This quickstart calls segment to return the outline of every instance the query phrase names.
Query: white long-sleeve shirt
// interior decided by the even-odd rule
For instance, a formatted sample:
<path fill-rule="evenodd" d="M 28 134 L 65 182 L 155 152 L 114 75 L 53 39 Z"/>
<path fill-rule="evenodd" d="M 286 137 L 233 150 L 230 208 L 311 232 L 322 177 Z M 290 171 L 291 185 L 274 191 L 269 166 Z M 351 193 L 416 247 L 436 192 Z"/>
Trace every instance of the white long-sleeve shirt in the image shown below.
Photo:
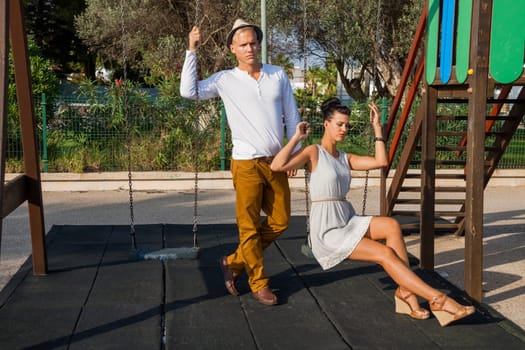
<path fill-rule="evenodd" d="M 282 68 L 274 65 L 263 64 L 259 79 L 255 80 L 245 71 L 235 68 L 218 72 L 206 79 L 198 82 L 198 96 L 196 91 L 197 67 L 196 53 L 187 50 L 181 76 L 180 93 L 182 97 L 193 99 L 207 99 L 219 97 L 223 100 L 232 137 L 232 158 L 238 160 L 252 159 L 267 156 L 274 156 L 283 146 L 285 125 L 288 139 L 294 135 L 296 127 L 300 120 L 290 81 Z"/>

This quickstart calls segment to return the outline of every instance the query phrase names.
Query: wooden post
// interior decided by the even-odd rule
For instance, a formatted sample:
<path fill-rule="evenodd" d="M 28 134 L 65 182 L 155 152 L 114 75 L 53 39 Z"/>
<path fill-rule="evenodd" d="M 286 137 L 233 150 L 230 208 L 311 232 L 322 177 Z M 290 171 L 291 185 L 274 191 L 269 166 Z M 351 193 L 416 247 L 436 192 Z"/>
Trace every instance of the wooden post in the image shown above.
<path fill-rule="evenodd" d="M 484 189 L 484 153 L 485 131 L 488 79 L 488 66 L 492 7 L 492 0 L 474 0 L 473 5 L 471 34 L 470 67 L 473 71 L 469 80 L 470 90 L 467 135 L 466 195 L 465 212 L 465 267 L 464 272 L 465 290 L 470 297 L 479 302 L 482 300 L 483 250 L 482 242 L 483 236 L 483 211 Z"/>
<path fill-rule="evenodd" d="M 8 70 L 8 26 L 7 15 L 9 12 L 9 0 L 0 0 L 0 250 L 2 245 L 2 237 L 3 217 L 1 214 L 3 211 L 5 172 L 6 138 L 7 112 Z"/>
<path fill-rule="evenodd" d="M 425 115 L 422 122 L 421 144 L 422 148 L 421 181 L 421 209 L 420 232 L 421 241 L 420 248 L 420 264 L 421 268 L 429 270 L 434 270 L 434 238 L 435 194 L 435 187 L 436 125 L 437 103 L 437 88 L 426 84 L 426 91 L 422 100 L 425 105 Z"/>
<path fill-rule="evenodd" d="M 9 16 L 8 20 L 12 47 L 18 105 L 19 107 L 25 174 L 25 181 L 20 182 L 19 192 L 24 190 L 24 195 L 28 202 L 29 216 L 31 235 L 33 271 L 35 275 L 47 275 L 47 261 L 45 243 L 45 231 L 43 207 L 37 138 L 35 133 L 36 123 L 33 102 L 29 61 L 26 36 L 23 19 L 22 5 L 20 0 L 10 0 L 9 5 Z"/>
<path fill-rule="evenodd" d="M 379 207 L 380 211 L 379 212 L 381 216 L 385 216 L 389 214 L 387 214 L 388 207 L 387 198 L 386 193 L 387 195 L 387 173 L 386 169 L 381 169 L 380 178 L 379 199 Z"/>

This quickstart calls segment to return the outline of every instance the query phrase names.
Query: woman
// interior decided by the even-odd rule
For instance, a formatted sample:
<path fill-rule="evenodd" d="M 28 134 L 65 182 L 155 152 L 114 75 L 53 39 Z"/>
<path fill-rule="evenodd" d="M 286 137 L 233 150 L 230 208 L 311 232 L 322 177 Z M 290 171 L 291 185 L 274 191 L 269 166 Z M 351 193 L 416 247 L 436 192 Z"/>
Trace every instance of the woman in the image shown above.
<path fill-rule="evenodd" d="M 383 138 L 379 112 L 375 105 L 371 104 L 370 118 L 375 134 L 375 156 L 362 156 L 337 150 L 337 144 L 344 139 L 349 129 L 349 108 L 342 105 L 336 97 L 324 102 L 321 107 L 323 115 L 324 131 L 320 144 L 310 145 L 291 155 L 296 146 L 309 135 L 309 126 L 307 122 L 302 122 L 297 126 L 295 134 L 273 160 L 270 167 L 275 171 L 287 171 L 305 166 L 309 173 L 309 186 L 312 205 L 310 215 L 310 231 L 312 251 L 316 259 L 324 270 L 331 268 L 346 259 L 366 261 L 380 264 L 399 287 L 395 291 L 396 312 L 406 314 L 416 319 L 427 319 L 430 315 L 428 310 L 421 308 L 416 295 L 420 296 L 429 301 L 431 311 L 443 326 L 472 314 L 476 310 L 471 306 L 463 306 L 422 281 L 409 267 L 408 255 L 399 224 L 394 218 L 375 216 L 358 216 L 346 196 L 350 186 L 351 170 L 367 170 L 381 168 L 387 166 L 386 146 Z M 383 239 L 385 243 L 376 242 Z"/>

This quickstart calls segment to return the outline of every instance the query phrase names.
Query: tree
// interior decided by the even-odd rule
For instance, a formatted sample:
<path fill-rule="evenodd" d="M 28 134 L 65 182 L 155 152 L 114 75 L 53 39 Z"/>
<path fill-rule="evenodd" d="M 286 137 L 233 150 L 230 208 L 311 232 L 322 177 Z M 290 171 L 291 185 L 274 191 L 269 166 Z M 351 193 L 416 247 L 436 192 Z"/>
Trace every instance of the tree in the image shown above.
<path fill-rule="evenodd" d="M 403 61 L 407 54 L 417 21 L 417 16 L 421 10 L 421 1 L 409 0 L 389 0 L 365 2 L 357 0 L 350 0 L 341 4 L 334 1 L 324 1 L 322 6 L 329 9 L 321 12 L 320 1 L 312 4 L 313 10 L 322 16 L 312 16 L 312 20 L 309 24 L 312 32 L 311 37 L 320 48 L 328 53 L 328 57 L 336 66 L 343 85 L 350 96 L 357 100 L 363 100 L 367 95 L 364 83 L 367 75 L 374 80 L 379 96 L 394 96 L 398 86 L 403 66 Z M 360 73 L 354 76 L 348 77 L 347 72 L 357 61 L 361 66 Z M 381 5 L 378 11 L 377 5 Z"/>
<path fill-rule="evenodd" d="M 301 22 L 303 21 L 302 14 L 302 5 L 303 1 L 293 0 L 281 1 L 283 0 L 266 0 L 266 25 L 267 29 L 266 38 L 268 53 L 269 63 L 275 63 L 273 60 L 281 55 L 296 58 L 301 57 L 303 51 L 301 42 L 302 36 L 298 34 L 302 29 Z M 240 5 L 242 14 L 246 14 L 250 20 L 256 23 L 261 23 L 260 12 L 261 14 L 261 4 L 259 1 L 247 0 L 243 0 Z"/>
<path fill-rule="evenodd" d="M 319 96 L 332 96 L 336 95 L 337 81 L 337 72 L 333 64 L 329 65 L 325 68 L 317 67 L 319 66 L 310 67 L 307 72 L 306 78 L 308 89 L 312 90 L 312 96 L 315 98 Z"/>
<path fill-rule="evenodd" d="M 29 60 L 31 72 L 31 81 L 32 93 L 34 98 L 39 98 L 41 94 L 45 93 L 50 103 L 59 95 L 59 81 L 51 69 L 52 65 L 51 61 L 43 58 L 41 51 L 33 37 L 28 37 L 27 41 Z M 19 114 L 16 96 L 16 88 L 14 66 L 12 54 L 10 50 L 9 55 L 8 90 L 8 119 L 10 122 L 8 129 L 15 129 L 14 127 L 18 122 Z"/>
<path fill-rule="evenodd" d="M 59 92 L 59 81 L 51 69 L 51 62 L 43 57 L 40 48 L 36 45 L 35 41 L 32 37 L 28 37 L 28 51 L 31 74 L 31 83 L 33 98 L 38 98 L 44 93 L 46 94 L 48 106 L 53 106 L 56 98 Z M 7 141 L 7 154 L 14 154 L 17 156 L 22 156 L 18 151 L 21 141 L 21 133 L 19 119 L 19 108 L 17 100 L 13 56 L 11 50 L 9 56 L 8 85 Z M 37 121 L 40 121 L 41 113 L 40 105 L 35 103 L 35 112 Z M 11 164 L 9 171 L 14 172 L 20 171 L 19 166 Z"/>
<path fill-rule="evenodd" d="M 139 76 L 151 75 L 154 79 L 162 77 L 165 73 L 181 69 L 187 44 L 188 33 L 197 20 L 202 32 L 202 40 L 199 58 L 201 71 L 205 74 L 224 67 L 228 64 L 228 51 L 225 45 L 225 39 L 236 17 L 240 15 L 239 1 L 203 0 L 192 2 L 169 0 L 150 1 L 146 0 L 87 0 L 86 11 L 76 17 L 75 24 L 80 37 L 91 52 L 97 54 L 104 63 L 115 68 L 121 65 L 124 58 L 131 69 L 137 71 Z"/>
<path fill-rule="evenodd" d="M 367 98 L 366 79 L 374 79 L 378 95 L 391 96 L 395 94 L 406 57 L 423 3 L 419 0 L 380 0 L 372 1 L 350 0 L 267 0 L 267 30 L 268 56 L 270 60 L 282 60 L 283 56 L 296 59 L 301 57 L 306 45 L 308 58 L 318 57 L 320 61 L 335 65 L 340 79 L 347 93 L 356 101 Z M 254 23 L 260 23 L 260 2 L 251 0 L 202 0 L 191 2 L 168 0 L 149 1 L 145 0 L 86 0 L 86 11 L 76 17 L 76 28 L 85 45 L 105 63 L 116 68 L 122 64 L 124 42 L 126 47 L 126 59 L 129 67 L 138 72 L 137 76 L 151 76 L 150 83 L 169 72 L 180 71 L 187 43 L 187 35 L 197 19 L 201 28 L 203 37 L 199 58 L 202 76 L 233 65 L 233 58 L 223 43 L 236 17 L 241 17 Z M 358 71 L 350 77 L 349 72 L 358 66 Z"/>
<path fill-rule="evenodd" d="M 24 5 L 26 30 L 34 39 L 44 57 L 52 61 L 55 72 L 82 72 L 89 76 L 94 77 L 94 57 L 90 55 L 78 36 L 77 35 L 74 26 L 74 17 L 82 12 L 85 7 L 85 1 L 55 0 L 25 0 Z"/>
<path fill-rule="evenodd" d="M 281 53 L 274 55 L 271 59 L 271 63 L 279 66 L 282 67 L 287 74 L 290 79 L 294 78 L 293 77 L 294 65 L 290 58 Z"/>
<path fill-rule="evenodd" d="M 364 100 L 367 96 L 365 81 L 368 77 L 374 79 L 379 95 L 384 96 L 394 95 L 400 80 L 404 61 L 409 49 L 423 4 L 420 0 L 380 0 L 372 1 L 350 0 L 312 0 L 279 2 L 272 0 L 271 15 L 283 20 L 272 27 L 288 37 L 297 37 L 297 45 L 292 49 L 296 54 L 301 52 L 302 43 L 306 40 L 307 54 L 311 57 L 317 57 L 335 65 L 339 76 L 346 91 L 354 100 Z M 359 72 L 349 77 L 349 72 L 359 66 Z"/>

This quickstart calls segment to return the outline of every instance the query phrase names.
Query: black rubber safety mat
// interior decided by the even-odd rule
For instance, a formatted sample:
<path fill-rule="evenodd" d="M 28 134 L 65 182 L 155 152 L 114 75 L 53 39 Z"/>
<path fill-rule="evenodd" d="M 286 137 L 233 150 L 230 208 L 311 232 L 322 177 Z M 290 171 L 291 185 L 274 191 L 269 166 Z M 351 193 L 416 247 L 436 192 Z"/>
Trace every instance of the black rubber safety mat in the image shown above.
<path fill-rule="evenodd" d="M 270 277 L 270 285 L 279 298 L 279 305 L 270 307 L 258 303 L 251 295 L 244 274 L 239 279 L 238 288 L 242 295 L 236 298 L 226 293 L 218 263 L 219 257 L 230 253 L 235 249 L 238 238 L 235 224 L 200 225 L 198 229 L 199 257 L 195 259 L 139 260 L 132 253 L 128 226 L 54 226 L 47 236 L 49 275 L 40 277 L 32 276 L 30 258 L 0 293 L 0 349 L 230 349 L 234 347 L 241 349 L 461 349 L 521 349 L 525 348 L 525 332 L 482 303 L 475 314 L 447 327 L 440 327 L 435 317 L 420 322 L 394 312 L 394 283 L 378 265 L 347 261 L 328 271 L 322 271 L 316 261 L 301 254 L 306 224 L 304 217 L 292 217 L 290 228 L 265 251 L 265 271 Z M 138 249 L 158 249 L 168 247 L 191 247 L 193 243 L 193 225 L 158 224 L 135 226 Z M 414 266 L 415 271 L 427 282 L 461 300 L 462 293 L 435 273 L 419 270 Z"/>

